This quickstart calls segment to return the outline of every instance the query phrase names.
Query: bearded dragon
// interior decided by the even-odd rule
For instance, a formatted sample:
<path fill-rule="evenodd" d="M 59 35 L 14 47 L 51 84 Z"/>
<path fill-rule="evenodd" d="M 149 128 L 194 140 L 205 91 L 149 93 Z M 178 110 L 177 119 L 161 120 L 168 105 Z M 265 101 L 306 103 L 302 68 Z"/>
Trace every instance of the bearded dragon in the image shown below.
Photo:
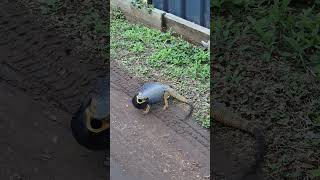
<path fill-rule="evenodd" d="M 164 103 L 163 111 L 168 109 L 168 100 L 171 96 L 176 99 L 187 104 L 191 107 L 187 116 L 189 118 L 193 111 L 193 104 L 187 99 L 169 86 L 158 82 L 148 82 L 150 83 L 145 83 L 140 89 L 138 93 L 134 95 L 132 99 L 132 103 L 136 109 L 144 109 L 143 113 L 145 114 L 149 113 L 151 106 L 151 105 L 162 102 Z"/>
<path fill-rule="evenodd" d="M 211 117 L 212 117 L 217 121 L 223 124 L 243 131 L 250 134 L 252 136 L 256 139 L 256 149 L 255 162 L 243 175 L 240 179 L 244 179 L 248 176 L 254 174 L 257 170 L 262 162 L 263 162 L 263 158 L 265 153 L 265 141 L 262 129 L 252 122 L 246 120 L 241 118 L 235 114 L 223 104 L 213 101 L 211 104 Z"/>
<path fill-rule="evenodd" d="M 109 97 L 109 80 L 104 77 L 102 78 L 98 78 L 98 82 L 97 93 L 92 96 L 88 96 L 82 103 L 78 111 L 74 115 L 71 122 L 71 127 L 73 135 L 79 144 L 83 145 L 89 149 L 98 150 L 104 150 L 107 146 L 108 141 L 107 140 L 107 136 L 108 136 L 107 132 L 110 127 L 110 115 L 109 104 L 110 106 Z"/>

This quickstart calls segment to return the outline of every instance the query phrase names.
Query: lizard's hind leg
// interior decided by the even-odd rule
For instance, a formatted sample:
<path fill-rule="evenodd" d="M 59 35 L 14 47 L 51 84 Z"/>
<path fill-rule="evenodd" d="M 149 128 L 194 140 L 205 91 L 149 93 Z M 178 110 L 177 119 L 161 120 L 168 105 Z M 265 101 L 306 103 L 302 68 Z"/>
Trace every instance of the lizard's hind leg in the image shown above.
<path fill-rule="evenodd" d="M 164 105 L 163 110 L 167 110 L 168 108 L 168 100 L 170 96 L 170 93 L 166 91 L 163 96 L 164 101 Z"/>

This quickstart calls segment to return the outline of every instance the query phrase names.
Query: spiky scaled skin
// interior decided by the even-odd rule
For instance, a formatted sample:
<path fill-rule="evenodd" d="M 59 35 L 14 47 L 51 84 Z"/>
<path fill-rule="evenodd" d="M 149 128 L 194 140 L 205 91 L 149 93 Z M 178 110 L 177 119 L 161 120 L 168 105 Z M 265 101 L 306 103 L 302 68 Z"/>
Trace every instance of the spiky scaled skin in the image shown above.
<path fill-rule="evenodd" d="M 137 103 L 137 94 L 133 96 L 135 97 L 132 98 L 132 103 L 134 106 L 135 107 L 138 109 L 145 109 L 147 106 L 149 102 L 148 103 L 148 99 L 145 99 L 147 100 L 143 103 Z"/>
<path fill-rule="evenodd" d="M 84 101 L 79 109 L 74 115 L 72 118 L 71 123 L 71 127 L 73 136 L 79 144 L 89 149 L 94 150 L 104 150 L 107 148 L 108 142 L 107 140 L 109 132 L 109 128 L 105 130 L 98 133 L 93 132 L 88 129 L 86 123 L 86 118 L 87 120 L 89 114 L 85 113 L 88 108 L 89 107 L 90 107 L 91 100 L 87 100 L 89 101 Z"/>
<path fill-rule="evenodd" d="M 148 103 L 151 104 L 155 104 L 163 101 L 163 98 L 165 91 L 168 91 L 170 87 L 166 85 L 156 82 L 148 82 L 150 83 L 145 83 L 141 88 L 138 93 L 137 98 L 144 99 L 148 99 Z"/>
<path fill-rule="evenodd" d="M 253 123 L 243 119 L 239 117 L 230 110 L 224 105 L 215 101 L 213 103 L 212 101 L 211 112 L 211 117 L 212 117 L 217 121 L 223 124 L 243 131 L 250 134 L 251 135 L 256 139 L 256 153 L 255 162 L 243 175 L 240 179 L 246 179 L 246 177 L 256 173 L 256 172 L 260 166 L 263 161 L 264 156 L 265 152 L 265 141 L 263 133 L 260 127 Z"/>
<path fill-rule="evenodd" d="M 99 77 L 95 95 L 90 95 L 85 98 L 78 110 L 74 115 L 71 121 L 71 127 L 73 135 L 77 142 L 81 145 L 89 149 L 94 150 L 105 150 L 109 142 L 107 139 L 109 135 L 110 118 L 109 101 L 109 83 L 108 78 L 104 77 Z M 94 123 L 97 126 L 93 126 Z"/>
<path fill-rule="evenodd" d="M 110 108 L 110 96 L 109 83 L 109 79 L 105 77 L 101 77 L 97 79 L 97 94 L 96 92 L 94 99 L 97 101 L 95 101 L 94 118 L 98 119 L 102 119 L 106 118 L 109 114 Z"/>
<path fill-rule="evenodd" d="M 138 109 L 145 109 L 144 113 L 148 113 L 150 108 L 150 105 L 162 102 L 165 104 L 163 109 L 166 110 L 168 107 L 168 99 L 171 95 L 174 98 L 191 106 L 190 110 L 187 116 L 188 117 L 192 114 L 193 108 L 193 107 L 192 103 L 187 100 L 186 98 L 179 94 L 173 89 L 169 86 L 158 82 L 149 82 L 147 83 L 146 83 L 142 86 L 137 94 L 136 93 L 132 99 L 132 101 L 133 105 Z"/>

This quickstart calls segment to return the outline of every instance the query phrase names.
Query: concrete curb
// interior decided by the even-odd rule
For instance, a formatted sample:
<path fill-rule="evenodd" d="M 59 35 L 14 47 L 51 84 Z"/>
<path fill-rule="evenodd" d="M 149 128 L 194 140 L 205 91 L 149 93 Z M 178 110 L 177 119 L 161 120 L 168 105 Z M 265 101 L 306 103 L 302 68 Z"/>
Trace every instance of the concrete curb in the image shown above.
<path fill-rule="evenodd" d="M 188 41 L 202 46 L 201 41 L 205 41 L 206 42 L 210 40 L 210 29 L 206 28 L 194 23 L 169 13 L 164 14 L 164 22 L 163 24 L 165 25 L 166 29 L 170 29 L 176 33 L 180 35 Z"/>
<path fill-rule="evenodd" d="M 120 8 L 120 9 L 124 14 L 126 16 L 127 20 L 131 22 L 145 25 L 151 28 L 155 28 L 159 30 L 163 31 L 163 16 L 166 12 L 156 9 L 152 10 L 152 12 L 149 12 L 145 9 L 139 9 L 135 7 L 132 5 L 130 0 L 111 0 L 111 7 L 114 8 Z"/>
<path fill-rule="evenodd" d="M 203 27 L 192 22 L 186 20 L 174 15 L 163 11 L 158 9 L 153 9 L 150 13 L 145 9 L 139 9 L 133 6 L 130 0 L 111 0 L 111 8 L 114 9 L 119 8 L 123 12 L 127 19 L 131 22 L 145 25 L 151 28 L 154 28 L 163 31 L 171 30 L 177 35 L 181 35 L 185 39 L 190 42 L 194 44 L 201 45 L 201 40 L 206 42 L 210 40 L 210 29 Z"/>

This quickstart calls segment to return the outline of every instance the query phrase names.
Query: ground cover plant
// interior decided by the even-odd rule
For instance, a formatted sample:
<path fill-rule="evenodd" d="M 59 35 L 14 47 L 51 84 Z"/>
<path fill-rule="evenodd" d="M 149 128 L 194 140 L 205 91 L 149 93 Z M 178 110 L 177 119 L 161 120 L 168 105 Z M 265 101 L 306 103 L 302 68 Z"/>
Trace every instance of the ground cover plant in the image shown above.
<path fill-rule="evenodd" d="M 265 128 L 268 148 L 265 165 L 263 169 L 268 179 L 318 179 L 320 175 L 320 131 L 319 127 L 320 97 L 320 88 L 319 84 L 320 74 L 320 1 L 297 1 L 260 0 L 256 1 L 250 0 L 216 0 L 211 3 L 212 17 L 211 28 L 213 33 L 211 43 L 213 54 L 211 92 L 215 98 L 227 103 L 244 118 L 259 122 Z"/>

